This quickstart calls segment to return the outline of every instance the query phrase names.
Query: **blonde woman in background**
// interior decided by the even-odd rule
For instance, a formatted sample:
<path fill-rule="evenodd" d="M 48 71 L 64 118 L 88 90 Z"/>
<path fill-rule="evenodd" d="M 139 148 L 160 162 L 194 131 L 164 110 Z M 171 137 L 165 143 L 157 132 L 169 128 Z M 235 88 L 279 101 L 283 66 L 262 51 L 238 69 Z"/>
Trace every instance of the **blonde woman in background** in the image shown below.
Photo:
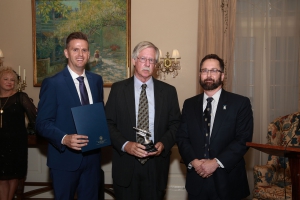
<path fill-rule="evenodd" d="M 30 123 L 34 124 L 36 117 L 36 108 L 26 93 L 21 92 L 17 92 L 17 88 L 18 76 L 11 67 L 6 67 L 2 66 L 0 69 L 0 200 L 12 200 L 18 184 L 18 179 L 25 178 L 27 171 L 27 131 L 25 123 L 25 116 L 25 112 Z"/>

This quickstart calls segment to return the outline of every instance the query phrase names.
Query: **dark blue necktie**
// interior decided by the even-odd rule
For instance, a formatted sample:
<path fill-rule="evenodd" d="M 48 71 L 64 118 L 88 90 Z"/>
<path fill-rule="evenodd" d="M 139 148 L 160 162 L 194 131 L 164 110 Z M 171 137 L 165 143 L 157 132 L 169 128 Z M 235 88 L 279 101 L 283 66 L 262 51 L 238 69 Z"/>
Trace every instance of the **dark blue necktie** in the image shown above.
<path fill-rule="evenodd" d="M 210 136 L 211 119 L 211 108 L 212 110 L 211 102 L 214 100 L 212 99 L 214 98 L 210 97 L 205 100 L 207 100 L 207 104 L 206 109 L 205 109 L 203 114 L 204 118 L 204 125 L 205 141 L 205 151 L 204 156 L 207 160 L 209 157 L 209 152 Z"/>
<path fill-rule="evenodd" d="M 79 86 L 81 98 L 81 104 L 83 105 L 87 105 L 89 104 L 89 100 L 87 90 L 84 83 L 84 77 L 80 76 L 76 79 L 79 81 Z"/>

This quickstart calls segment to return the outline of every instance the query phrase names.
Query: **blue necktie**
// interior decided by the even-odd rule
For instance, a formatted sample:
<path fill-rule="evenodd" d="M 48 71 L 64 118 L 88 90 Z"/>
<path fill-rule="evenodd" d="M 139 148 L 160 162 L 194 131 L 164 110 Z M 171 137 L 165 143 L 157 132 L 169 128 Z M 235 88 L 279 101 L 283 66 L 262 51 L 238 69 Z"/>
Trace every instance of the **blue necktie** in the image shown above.
<path fill-rule="evenodd" d="M 84 81 L 84 77 L 80 76 L 76 79 L 79 81 L 79 86 L 81 98 L 81 104 L 83 105 L 87 105 L 89 104 L 89 100 L 86 87 L 85 86 Z"/>
<path fill-rule="evenodd" d="M 207 104 L 206 109 L 205 109 L 203 114 L 204 116 L 204 122 L 205 144 L 205 151 L 204 156 L 207 160 L 209 157 L 209 152 L 210 136 L 211 119 L 211 108 L 212 110 L 211 102 L 214 100 L 212 99 L 214 98 L 210 97 L 205 100 L 207 100 Z"/>

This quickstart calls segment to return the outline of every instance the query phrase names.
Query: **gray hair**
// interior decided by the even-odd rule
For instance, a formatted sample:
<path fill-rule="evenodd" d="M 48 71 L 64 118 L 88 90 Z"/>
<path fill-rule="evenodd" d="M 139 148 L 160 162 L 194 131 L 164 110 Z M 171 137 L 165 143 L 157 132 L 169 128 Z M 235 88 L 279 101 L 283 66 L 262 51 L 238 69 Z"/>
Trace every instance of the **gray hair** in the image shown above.
<path fill-rule="evenodd" d="M 140 52 L 141 51 L 147 48 L 153 48 L 155 50 L 156 54 L 155 58 L 157 63 L 158 59 L 159 59 L 159 49 L 152 43 L 147 41 L 143 41 L 139 43 L 135 46 L 135 47 L 132 53 L 132 58 L 135 59 L 137 58 Z"/>

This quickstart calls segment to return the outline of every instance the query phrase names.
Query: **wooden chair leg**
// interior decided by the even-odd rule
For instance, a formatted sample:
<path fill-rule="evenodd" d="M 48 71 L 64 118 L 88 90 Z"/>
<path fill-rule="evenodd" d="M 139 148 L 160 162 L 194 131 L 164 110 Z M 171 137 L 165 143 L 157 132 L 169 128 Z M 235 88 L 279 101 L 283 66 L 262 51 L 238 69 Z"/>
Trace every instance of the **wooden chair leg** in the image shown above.
<path fill-rule="evenodd" d="M 113 197 L 114 200 L 115 198 L 115 194 L 113 188 L 113 184 L 104 184 L 104 192 L 106 193 L 112 197 Z"/>

